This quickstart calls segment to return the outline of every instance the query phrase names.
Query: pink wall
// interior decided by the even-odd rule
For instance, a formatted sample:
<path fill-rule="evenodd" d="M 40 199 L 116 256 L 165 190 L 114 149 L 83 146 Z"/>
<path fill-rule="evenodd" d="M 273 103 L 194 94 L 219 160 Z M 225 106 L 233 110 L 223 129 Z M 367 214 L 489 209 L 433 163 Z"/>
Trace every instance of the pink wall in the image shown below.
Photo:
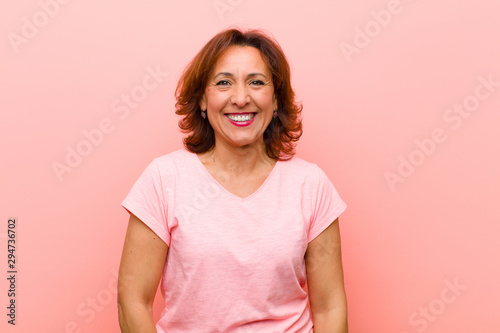
<path fill-rule="evenodd" d="M 1 55 L 0 133 L 1 161 L 0 187 L 1 217 L 0 242 L 2 275 L 7 271 L 7 218 L 17 217 L 17 326 L 7 325 L 8 281 L 2 277 L 0 285 L 1 319 L 0 332 L 118 332 L 115 282 L 128 216 L 119 204 L 151 159 L 181 147 L 181 135 L 177 129 L 173 93 L 181 71 L 205 42 L 220 30 L 232 25 L 266 28 L 279 40 L 291 63 L 297 95 L 304 105 L 304 134 L 298 147 L 298 155 L 323 167 L 349 206 L 341 218 L 346 286 L 348 292 L 350 333 L 413 333 L 500 332 L 500 276 L 500 155 L 500 56 L 498 2 L 488 0 L 438 1 L 269 1 L 220 0 L 198 1 L 101 1 L 25 0 L 4 4 L 0 14 L 3 43 Z M 129 107 L 123 100 L 124 93 L 135 96 Z M 70 156 L 69 150 L 79 150 L 83 156 Z M 158 298 L 156 316 L 162 308 Z"/>

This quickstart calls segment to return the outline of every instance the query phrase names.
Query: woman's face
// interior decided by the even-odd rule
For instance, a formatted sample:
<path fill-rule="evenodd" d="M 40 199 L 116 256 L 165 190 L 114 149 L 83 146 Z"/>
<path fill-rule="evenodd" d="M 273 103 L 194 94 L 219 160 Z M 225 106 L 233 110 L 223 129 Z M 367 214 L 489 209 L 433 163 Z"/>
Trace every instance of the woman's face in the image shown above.
<path fill-rule="evenodd" d="M 253 47 L 245 46 L 230 46 L 219 59 L 209 76 L 204 95 L 200 103 L 201 110 L 207 110 L 207 117 L 215 133 L 216 145 L 225 144 L 235 147 L 246 147 L 263 144 L 263 134 L 273 117 L 273 112 L 277 107 L 272 79 L 272 74 L 262 58 L 259 50 Z"/>

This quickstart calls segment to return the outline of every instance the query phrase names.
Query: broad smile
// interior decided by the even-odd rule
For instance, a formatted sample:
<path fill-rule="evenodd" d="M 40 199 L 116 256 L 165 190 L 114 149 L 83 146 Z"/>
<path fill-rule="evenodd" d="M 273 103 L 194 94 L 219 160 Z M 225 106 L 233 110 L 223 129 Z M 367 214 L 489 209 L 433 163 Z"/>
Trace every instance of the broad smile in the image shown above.
<path fill-rule="evenodd" d="M 256 113 L 250 113 L 246 112 L 248 113 L 229 113 L 225 114 L 225 116 L 230 122 L 231 123 L 236 126 L 246 126 L 250 125 L 253 121 L 255 117 Z"/>

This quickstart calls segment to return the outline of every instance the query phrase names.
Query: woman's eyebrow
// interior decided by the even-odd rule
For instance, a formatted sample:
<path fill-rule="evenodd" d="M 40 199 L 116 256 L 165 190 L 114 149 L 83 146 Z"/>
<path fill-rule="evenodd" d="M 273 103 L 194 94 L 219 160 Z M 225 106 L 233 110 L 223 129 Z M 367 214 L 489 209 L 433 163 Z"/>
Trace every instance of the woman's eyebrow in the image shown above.
<path fill-rule="evenodd" d="M 262 76 L 267 79 L 266 75 L 265 75 L 262 73 L 251 73 L 247 76 L 249 77 Z"/>
<path fill-rule="evenodd" d="M 214 80 L 215 79 L 219 76 L 223 76 L 234 77 L 234 75 L 232 73 L 228 72 L 221 72 L 214 76 Z M 256 72 L 258 73 L 251 73 L 246 76 L 249 77 L 262 76 L 267 79 L 266 75 L 265 75 L 262 73 Z"/>

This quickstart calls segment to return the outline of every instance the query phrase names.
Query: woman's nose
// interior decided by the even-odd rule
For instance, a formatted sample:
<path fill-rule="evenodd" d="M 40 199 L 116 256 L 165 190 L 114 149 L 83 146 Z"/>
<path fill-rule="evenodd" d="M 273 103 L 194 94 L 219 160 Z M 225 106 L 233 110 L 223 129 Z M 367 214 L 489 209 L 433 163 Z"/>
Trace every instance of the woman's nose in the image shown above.
<path fill-rule="evenodd" d="M 247 87 L 243 84 L 239 84 L 235 86 L 234 92 L 232 96 L 231 102 L 236 105 L 240 108 L 243 108 L 250 100 L 248 93 Z"/>

